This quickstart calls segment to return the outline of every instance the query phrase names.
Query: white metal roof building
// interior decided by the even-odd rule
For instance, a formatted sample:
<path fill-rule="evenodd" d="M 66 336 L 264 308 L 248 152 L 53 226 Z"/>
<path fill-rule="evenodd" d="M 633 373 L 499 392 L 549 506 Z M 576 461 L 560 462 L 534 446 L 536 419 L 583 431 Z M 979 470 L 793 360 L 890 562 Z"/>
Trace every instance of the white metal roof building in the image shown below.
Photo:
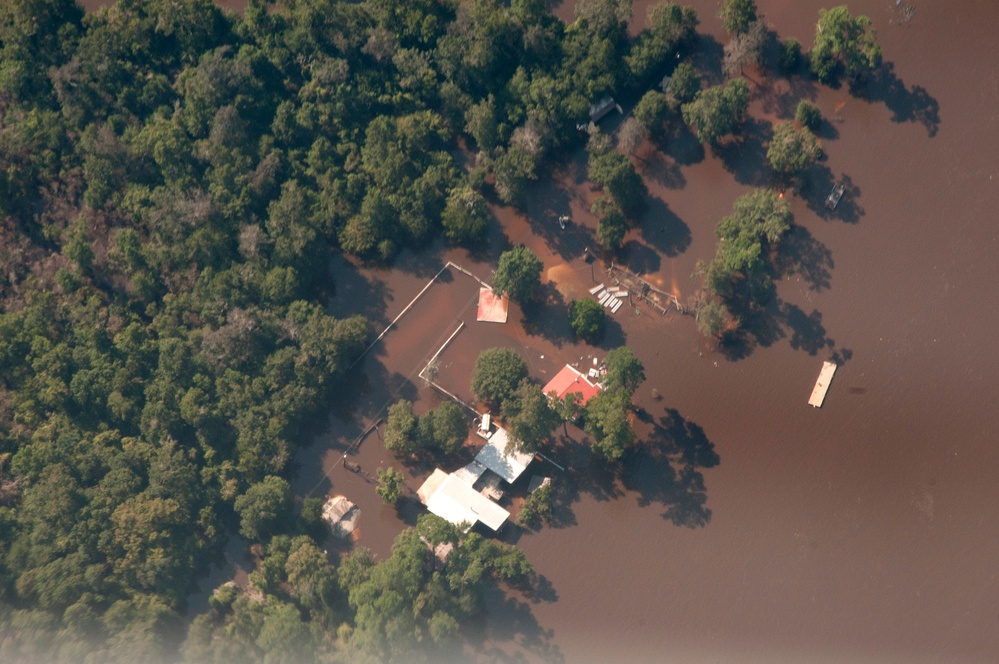
<path fill-rule="evenodd" d="M 456 525 L 465 524 L 466 533 L 476 522 L 481 522 L 493 530 L 498 530 L 509 517 L 509 512 L 477 491 L 466 481 L 454 473 L 447 474 L 442 470 L 436 469 L 418 490 L 418 495 L 430 512 Z"/>
<path fill-rule="evenodd" d="M 509 483 L 513 483 L 524 471 L 534 458 L 533 454 L 514 451 L 508 454 L 506 450 L 509 439 L 507 431 L 499 427 L 490 437 L 485 445 L 475 458 L 477 462 L 494 472 Z"/>

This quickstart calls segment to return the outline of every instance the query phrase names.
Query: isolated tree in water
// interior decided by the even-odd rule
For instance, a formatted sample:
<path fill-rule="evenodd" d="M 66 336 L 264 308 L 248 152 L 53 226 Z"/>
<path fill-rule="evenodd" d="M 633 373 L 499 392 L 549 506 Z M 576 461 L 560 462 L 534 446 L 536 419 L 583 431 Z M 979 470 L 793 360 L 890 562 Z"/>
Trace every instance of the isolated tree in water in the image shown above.
<path fill-rule="evenodd" d="M 498 267 L 494 276 L 492 287 L 495 292 L 508 294 L 512 300 L 522 303 L 532 301 L 537 295 L 540 289 L 543 263 L 531 250 L 521 244 L 501 254 Z"/>
<path fill-rule="evenodd" d="M 633 215 L 638 213 L 643 208 L 648 192 L 643 181 L 636 171 L 630 159 L 622 154 L 609 150 L 591 152 L 588 163 L 588 175 L 590 180 L 599 185 L 609 194 L 625 213 Z"/>
<path fill-rule="evenodd" d="M 621 246 L 629 227 L 627 219 L 615 199 L 609 195 L 602 195 L 593 203 L 592 212 L 598 216 L 597 239 L 601 246 L 611 251 L 617 251 Z"/>
<path fill-rule="evenodd" d="M 378 484 L 376 491 L 381 498 L 388 504 L 393 505 L 397 504 L 405 488 L 404 475 L 393 467 L 383 468 L 379 467 L 376 472 L 378 480 Z"/>
<path fill-rule="evenodd" d="M 795 120 L 802 125 L 812 131 L 816 131 L 822 123 L 822 115 L 820 109 L 810 101 L 802 99 L 796 108 Z"/>
<path fill-rule="evenodd" d="M 400 453 L 413 453 L 417 448 L 416 430 L 418 421 L 413 411 L 413 405 L 410 401 L 403 399 L 390 406 L 384 432 L 384 445 L 390 451 Z"/>
<path fill-rule="evenodd" d="M 785 121 L 776 123 L 774 133 L 767 152 L 767 158 L 774 171 L 784 176 L 793 177 L 801 173 L 819 158 L 821 154 L 821 149 L 813 134 L 806 128 L 796 128 L 792 122 Z"/>
<path fill-rule="evenodd" d="M 619 387 L 625 390 L 630 397 L 638 387 L 645 379 L 644 366 L 629 347 L 621 346 L 609 352 L 605 357 L 606 373 L 603 382 L 607 389 Z"/>
<path fill-rule="evenodd" d="M 815 44 L 809 53 L 809 60 L 812 72 L 820 81 L 829 82 L 835 78 L 838 66 L 841 66 L 848 77 L 855 78 L 877 67 L 881 61 L 881 50 L 875 30 L 870 19 L 864 15 L 852 17 L 846 5 L 842 5 L 828 10 L 820 9 L 816 32 Z"/>
<path fill-rule="evenodd" d="M 569 309 L 570 324 L 576 337 L 590 343 L 598 343 L 603 336 L 606 320 L 605 308 L 598 302 L 589 298 L 571 302 Z"/>
<path fill-rule="evenodd" d="M 683 105 L 681 109 L 684 121 L 693 127 L 699 140 L 704 143 L 713 144 L 726 135 L 732 134 L 745 118 L 749 102 L 749 90 L 743 79 L 735 79 L 725 86 L 716 86 L 699 91 L 692 102 Z"/>
<path fill-rule="evenodd" d="M 502 413 L 512 435 L 510 443 L 518 450 L 524 452 L 537 452 L 550 437 L 560 420 L 557 412 L 553 409 L 540 387 L 525 379 L 521 381 L 514 393 L 503 404 Z"/>
<path fill-rule="evenodd" d="M 508 348 L 492 348 L 481 352 L 473 369 L 472 382 L 472 390 L 476 397 L 493 405 L 501 405 L 514 391 L 520 383 L 528 374 L 527 365 L 519 354 Z"/>
<path fill-rule="evenodd" d="M 451 401 L 447 401 L 419 418 L 416 436 L 419 445 L 424 449 L 431 450 L 444 454 L 452 454 L 458 451 L 467 438 L 469 427 L 468 417 L 462 408 Z"/>
<path fill-rule="evenodd" d="M 751 23 L 757 20 L 757 8 L 754 0 L 723 0 L 721 10 L 719 16 L 723 21 L 725 29 L 730 33 L 734 35 L 745 33 L 748 29 Z"/>

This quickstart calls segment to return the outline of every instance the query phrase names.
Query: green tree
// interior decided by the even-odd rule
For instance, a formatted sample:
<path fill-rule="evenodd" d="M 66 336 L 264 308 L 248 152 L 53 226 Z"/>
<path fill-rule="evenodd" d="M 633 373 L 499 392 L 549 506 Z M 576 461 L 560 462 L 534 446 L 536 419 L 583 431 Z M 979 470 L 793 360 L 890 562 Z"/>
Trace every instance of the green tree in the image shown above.
<path fill-rule="evenodd" d="M 696 96 L 700 89 L 700 80 L 694 68 L 686 62 L 681 62 L 677 66 L 672 75 L 668 84 L 667 91 L 678 104 L 684 104 L 693 100 Z"/>
<path fill-rule="evenodd" d="M 441 220 L 445 236 L 449 242 L 457 244 L 473 244 L 483 239 L 487 228 L 489 217 L 489 211 L 484 198 L 480 193 L 466 185 L 452 189 L 442 215 Z"/>
<path fill-rule="evenodd" d="M 881 50 L 875 30 L 870 19 L 862 15 L 855 17 L 851 16 L 846 4 L 828 10 L 820 8 L 816 31 L 815 43 L 808 55 L 812 73 L 821 81 L 828 82 L 834 79 L 840 66 L 849 78 L 854 79 L 878 66 L 881 61 Z"/>
<path fill-rule="evenodd" d="M 793 177 L 801 173 L 817 160 L 821 154 L 821 149 L 813 134 L 805 127 L 797 128 L 790 121 L 781 121 L 774 126 L 774 133 L 767 151 L 767 158 L 772 168 L 778 173 L 785 176 Z"/>
<path fill-rule="evenodd" d="M 550 438 L 559 421 L 559 416 L 553 409 L 547 397 L 538 386 L 524 378 L 510 397 L 503 402 L 502 413 L 511 436 L 510 443 L 520 452 L 538 452 Z"/>
<path fill-rule="evenodd" d="M 417 448 L 417 418 L 413 412 L 413 403 L 403 398 L 389 407 L 384 433 L 384 443 L 387 450 L 398 453 L 413 453 Z"/>
<path fill-rule="evenodd" d="M 267 476 L 260 482 L 249 487 L 246 492 L 237 498 L 233 506 L 240 519 L 240 535 L 252 541 L 264 541 L 271 535 L 287 527 L 291 521 L 293 502 L 290 486 L 284 479 L 274 476 Z"/>
<path fill-rule="evenodd" d="M 708 288 L 714 294 L 725 298 L 731 296 L 736 283 L 741 278 L 746 278 L 752 294 L 758 300 L 764 300 L 773 286 L 766 272 L 766 258 L 768 250 L 776 247 L 780 239 L 790 228 L 792 217 L 788 201 L 772 190 L 756 190 L 737 199 L 734 205 L 734 213 L 721 221 L 716 230 L 719 241 L 715 257 L 705 270 Z"/>
<path fill-rule="evenodd" d="M 543 268 L 543 263 L 532 251 L 523 245 L 518 245 L 512 249 L 504 252 L 500 256 L 499 263 L 493 278 L 493 290 L 501 294 L 508 294 L 511 299 L 521 303 L 533 301 L 537 297 L 541 284 L 541 275 Z"/>
<path fill-rule="evenodd" d="M 409 661 L 439 652 L 439 646 L 458 633 L 454 628 L 469 618 L 478 605 L 477 599 L 487 580 L 515 580 L 529 573 L 532 567 L 515 547 L 482 538 L 476 534 L 463 535 L 454 526 L 433 515 L 422 515 L 415 527 L 402 532 L 393 544 L 391 557 L 375 564 L 365 552 L 355 553 L 342 564 L 338 577 L 354 615 L 354 624 L 346 645 L 357 653 L 350 660 Z M 434 560 L 434 551 L 440 544 L 452 544 L 452 551 L 442 560 Z M 426 645 L 434 646 L 432 652 L 426 652 Z"/>
<path fill-rule="evenodd" d="M 733 35 L 747 32 L 751 23 L 757 21 L 757 9 L 755 0 L 723 0 L 719 16 L 723 21 L 724 26 L 727 31 Z"/>
<path fill-rule="evenodd" d="M 662 127 L 669 113 L 669 106 L 664 94 L 656 90 L 649 90 L 641 98 L 633 111 L 634 117 L 654 136 Z"/>
<path fill-rule="evenodd" d="M 581 403 L 581 394 L 577 392 L 567 392 L 563 398 L 558 398 L 556 394 L 552 391 L 548 396 L 551 401 L 552 407 L 556 412 L 563 423 L 565 433 L 567 433 L 567 423 L 576 421 L 583 411 L 583 407 Z"/>
<path fill-rule="evenodd" d="M 702 335 L 711 337 L 720 338 L 724 332 L 728 324 L 729 315 L 727 310 L 724 305 L 716 299 L 711 298 L 698 307 L 695 313 L 695 317 L 698 329 Z"/>
<path fill-rule="evenodd" d="M 598 217 L 597 239 L 601 246 L 611 251 L 616 251 L 620 249 L 629 227 L 627 219 L 617 202 L 610 195 L 602 195 L 594 202 L 592 210 Z"/>
<path fill-rule="evenodd" d="M 821 112 L 817 106 L 808 100 L 802 99 L 796 107 L 795 120 L 803 126 L 814 132 L 821 125 L 822 119 Z"/>
<path fill-rule="evenodd" d="M 693 126 L 698 137 L 703 143 L 714 144 L 721 138 L 733 133 L 745 118 L 749 101 L 748 87 L 742 79 L 731 80 L 726 86 L 717 86 L 699 91 L 693 101 L 683 105 L 681 109 L 684 120 L 687 124 Z"/>
<path fill-rule="evenodd" d="M 501 406 L 510 396 L 528 373 L 527 366 L 522 357 L 515 351 L 505 348 L 493 348 L 482 351 L 478 357 L 472 375 L 472 390 L 476 397 L 495 406 Z"/>
<path fill-rule="evenodd" d="M 304 661 L 316 651 L 316 631 L 313 625 L 303 620 L 300 610 L 292 604 L 281 602 L 275 602 L 268 607 L 255 644 L 264 652 L 264 661 L 279 664 L 295 664 Z"/>
<path fill-rule="evenodd" d="M 386 504 L 396 505 L 401 497 L 405 489 L 405 479 L 401 472 L 392 467 L 384 468 L 380 467 L 376 470 L 378 481 L 378 485 L 376 491 Z"/>
<path fill-rule="evenodd" d="M 310 538 L 298 537 L 293 541 L 284 564 L 285 577 L 294 596 L 302 606 L 319 613 L 325 613 L 324 619 L 330 617 L 336 584 L 334 571 L 328 561 L 327 556 Z"/>
<path fill-rule="evenodd" d="M 603 188 L 615 200 L 622 210 L 629 214 L 634 214 L 643 209 L 648 192 L 643 181 L 636 171 L 630 159 L 625 155 L 612 151 L 598 151 L 590 154 L 588 165 L 588 173 L 589 179 Z"/>
<path fill-rule="evenodd" d="M 468 419 L 463 409 L 452 401 L 446 401 L 439 406 L 419 418 L 416 437 L 421 448 L 433 450 L 441 454 L 450 455 L 460 450 L 468 436 L 469 430 Z"/>
<path fill-rule="evenodd" d="M 325 522 L 322 519 L 324 502 L 322 498 L 316 497 L 308 497 L 303 500 L 299 514 L 302 530 L 309 535 L 318 541 L 322 541 L 327 531 Z"/>
<path fill-rule="evenodd" d="M 535 527 L 539 522 L 543 524 L 551 524 L 554 518 L 554 493 L 552 484 L 549 483 L 538 488 L 527 496 L 516 519 L 518 524 L 525 527 Z"/>
<path fill-rule="evenodd" d="M 592 344 L 598 343 L 603 337 L 606 320 L 605 308 L 598 302 L 589 298 L 581 300 L 575 300 L 570 303 L 569 309 L 570 325 L 576 337 Z"/>
<path fill-rule="evenodd" d="M 537 178 L 538 157 L 516 144 L 511 144 L 505 151 L 501 149 L 492 163 L 492 171 L 494 176 L 496 192 L 501 200 L 508 205 L 521 206 L 525 201 L 527 184 Z"/>
<path fill-rule="evenodd" d="M 692 7 L 679 5 L 673 2 L 661 2 L 650 6 L 648 14 L 648 28 L 642 31 L 633 42 L 625 60 L 628 67 L 632 84 L 639 89 L 646 88 L 657 82 L 675 55 L 689 47 L 693 41 L 698 23 L 696 12 Z"/>
<path fill-rule="evenodd" d="M 593 448 L 601 456 L 610 461 L 619 461 L 627 450 L 634 442 L 636 437 L 629 420 L 630 396 L 627 390 L 619 386 L 607 387 L 588 401 L 585 410 L 585 429 L 594 439 Z"/>
<path fill-rule="evenodd" d="M 610 389 L 621 388 L 630 396 L 645 379 L 644 366 L 629 347 L 622 346 L 608 352 L 604 360 L 606 371 L 603 381 L 605 388 Z"/>
<path fill-rule="evenodd" d="M 797 39 L 788 37 L 780 42 L 778 55 L 780 65 L 784 72 L 788 74 L 796 72 L 801 65 L 802 57 L 801 47 L 800 43 Z"/>
<path fill-rule="evenodd" d="M 473 137 L 480 150 L 488 154 L 492 152 L 498 144 L 500 139 L 497 117 L 497 105 L 494 95 L 490 94 L 478 103 L 471 106 L 465 114 L 466 125 L 464 130 Z"/>

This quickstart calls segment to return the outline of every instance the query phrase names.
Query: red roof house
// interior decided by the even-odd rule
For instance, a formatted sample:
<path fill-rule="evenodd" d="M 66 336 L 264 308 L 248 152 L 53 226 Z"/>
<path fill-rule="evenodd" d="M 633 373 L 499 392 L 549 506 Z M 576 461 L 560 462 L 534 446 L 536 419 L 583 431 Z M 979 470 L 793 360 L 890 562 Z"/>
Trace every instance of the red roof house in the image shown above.
<path fill-rule="evenodd" d="M 587 376 L 570 365 L 566 365 L 542 390 L 546 395 L 554 393 L 557 398 L 561 399 L 570 393 L 576 393 L 580 395 L 579 405 L 584 405 L 593 397 L 601 391 L 602 387 L 598 384 L 590 381 Z"/>

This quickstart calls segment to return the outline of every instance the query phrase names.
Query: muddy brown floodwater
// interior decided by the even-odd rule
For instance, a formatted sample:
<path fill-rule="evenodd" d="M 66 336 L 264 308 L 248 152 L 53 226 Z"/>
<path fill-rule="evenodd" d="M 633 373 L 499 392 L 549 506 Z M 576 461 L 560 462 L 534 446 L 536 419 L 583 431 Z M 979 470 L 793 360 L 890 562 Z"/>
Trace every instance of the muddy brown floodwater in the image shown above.
<path fill-rule="evenodd" d="M 891 75 L 856 94 L 798 80 L 792 85 L 753 73 L 753 116 L 766 121 L 791 114 L 799 97 L 813 99 L 828 120 L 820 131 L 827 159 L 809 173 L 805 192 L 792 203 L 798 228 L 789 245 L 792 265 L 777 286 L 778 300 L 758 326 L 758 339 L 740 354 L 711 351 L 698 337 L 691 318 L 618 312 L 613 333 L 633 347 L 646 366 L 648 380 L 636 396 L 651 424 L 639 424 L 644 437 L 674 448 L 669 460 L 645 452 L 627 465 L 616 483 L 575 468 L 573 500 L 563 511 L 561 526 L 521 536 L 517 540 L 545 582 L 537 597 L 490 595 L 488 622 L 474 638 L 483 661 L 649 662 L 994 662 L 999 654 L 999 503 L 994 499 L 999 455 L 995 435 L 999 364 L 995 211 L 999 202 L 999 74 L 992 49 L 999 26 L 999 4 L 984 1 L 902 2 L 876 0 L 849 5 L 874 19 Z M 743 148 L 707 155 L 681 135 L 659 152 L 647 146 L 635 157 L 653 197 L 640 228 L 630 235 L 624 262 L 686 299 L 695 287 L 694 263 L 714 253 L 713 228 L 737 196 L 760 183 L 763 124 L 753 123 Z M 422 409 L 437 401 L 413 374 L 453 328 L 455 310 L 475 289 L 457 274 L 427 305 L 437 316 L 414 309 L 365 365 L 367 381 L 352 419 L 334 419 L 333 451 L 325 454 L 333 490 L 354 496 L 366 506 L 360 541 L 384 556 L 403 523 L 378 502 L 371 485 L 330 465 L 383 405 L 398 394 L 419 398 Z M 526 216 L 496 209 L 507 241 L 532 245 L 567 295 L 593 282 L 580 253 L 595 223 L 586 211 L 595 194 L 583 182 L 583 156 L 571 155 L 553 182 L 536 188 Z M 353 312 L 360 293 L 384 327 L 437 270 L 409 259 L 392 272 L 354 269 L 339 261 L 334 313 Z M 583 354 L 549 327 L 545 335 L 511 331 L 501 341 L 528 356 L 536 378 Z M 759 2 L 774 31 L 810 44 L 820 2 Z M 476 339 L 462 331 L 442 358 L 442 378 L 465 393 Z M 724 36 L 712 2 L 697 2 L 707 62 L 720 57 Z M 822 410 L 805 405 L 822 360 L 836 356 L 842 363 Z M 848 192 L 836 215 L 826 214 L 821 201 L 833 181 L 846 181 Z M 356 456 L 370 470 L 391 460 L 369 436 Z M 487 278 L 489 267 L 457 252 L 451 256 Z M 571 213 L 574 224 L 563 234 L 553 223 L 559 213 Z M 559 460 L 575 460 L 567 446 Z M 917 10 L 903 23 L 908 4 Z"/>
<path fill-rule="evenodd" d="M 635 396 L 644 413 L 639 428 L 651 451 L 637 454 L 615 482 L 584 466 L 571 437 L 555 455 L 570 465 L 571 502 L 560 511 L 560 526 L 515 537 L 543 580 L 536 596 L 490 594 L 488 620 L 469 637 L 481 661 L 650 662 L 996 662 L 999 655 L 999 529 L 997 418 L 999 327 L 996 211 L 999 206 L 999 76 L 994 47 L 999 30 L 999 4 L 991 0 L 859 0 L 849 9 L 873 18 L 889 73 L 856 93 L 796 79 L 793 85 L 751 71 L 754 118 L 743 147 L 705 154 L 686 136 L 671 138 L 662 152 L 646 145 L 634 159 L 651 190 L 650 208 L 629 238 L 623 261 L 685 299 L 694 290 L 693 267 L 714 253 L 714 226 L 740 194 L 760 184 L 766 122 L 791 115 L 799 97 L 813 99 L 827 120 L 820 133 L 827 158 L 808 173 L 806 188 L 792 203 L 797 228 L 789 243 L 790 265 L 777 285 L 777 301 L 755 325 L 757 336 L 741 351 L 718 352 L 700 340 L 689 316 L 654 317 L 625 307 L 614 318 L 610 343 L 625 341 L 645 363 L 648 380 Z M 439 401 L 416 374 L 461 320 L 469 320 L 476 285 L 466 276 L 450 270 L 374 349 L 331 410 L 331 434 L 298 456 L 296 488 L 303 494 L 345 493 L 362 507 L 358 542 L 386 557 L 393 537 L 420 512 L 411 502 L 398 514 L 382 505 L 369 480 L 338 465 L 344 450 L 399 395 L 414 399 L 422 412 Z M 452 253 L 404 257 L 392 271 L 358 268 L 338 258 L 334 266 L 333 314 L 365 313 L 382 329 L 451 257 L 486 279 L 504 240 L 533 246 L 566 299 L 603 276 L 580 259 L 596 224 L 587 211 L 596 193 L 583 183 L 584 157 L 571 154 L 553 180 L 534 189 L 527 216 L 495 209 L 503 231 L 486 257 Z M 468 326 L 441 357 L 441 381 L 464 396 L 477 348 L 505 344 L 524 353 L 536 378 L 595 351 L 570 344 L 555 315 L 541 316 L 541 329 L 521 330 L 516 307 L 507 326 Z M 757 1 L 776 34 L 811 45 L 818 8 L 833 3 L 798 0 Z M 697 0 L 704 64 L 717 66 L 725 38 L 714 1 Z M 805 405 L 822 361 L 834 357 L 841 363 L 822 410 Z M 392 461 L 374 432 L 350 454 L 366 473 Z M 836 215 L 821 206 L 833 180 L 847 183 L 847 194 Z M 553 222 L 563 212 L 574 221 L 563 234 Z M 411 467 L 413 489 L 431 468 Z M 648 2 L 635 2 L 636 25 L 642 25 Z M 560 16 L 572 18 L 572 2 L 555 6 Z"/>

